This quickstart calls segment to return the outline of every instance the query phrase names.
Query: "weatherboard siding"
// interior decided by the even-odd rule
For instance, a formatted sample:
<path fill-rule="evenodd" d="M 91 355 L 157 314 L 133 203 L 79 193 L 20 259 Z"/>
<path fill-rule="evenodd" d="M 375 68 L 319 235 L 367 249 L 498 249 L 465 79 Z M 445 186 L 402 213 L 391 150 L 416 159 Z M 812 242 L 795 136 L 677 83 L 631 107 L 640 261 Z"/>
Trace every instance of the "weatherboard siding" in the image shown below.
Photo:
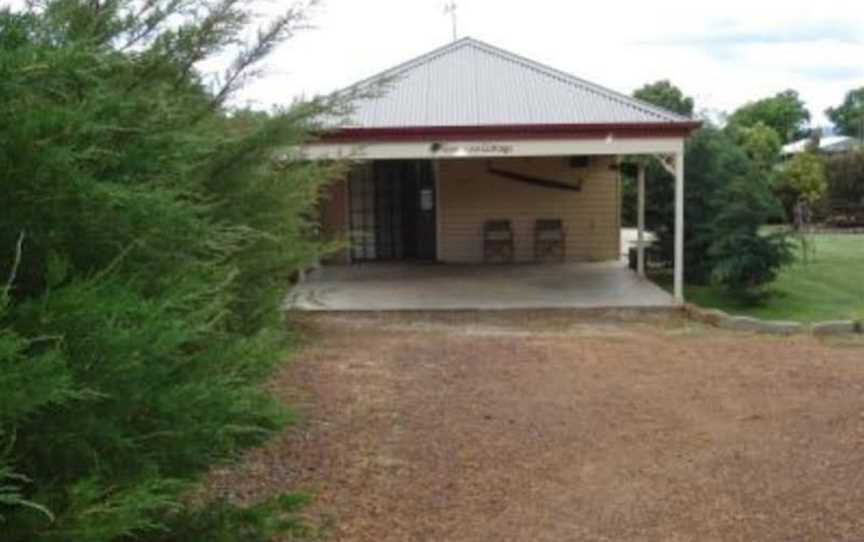
<path fill-rule="evenodd" d="M 438 260 L 445 262 L 481 262 L 483 258 L 482 230 L 485 220 L 510 219 L 513 225 L 515 238 L 515 257 L 520 263 L 534 260 L 534 223 L 536 219 L 562 219 L 566 232 L 566 252 L 568 261 L 600 261 L 617 259 L 620 253 L 620 187 L 617 173 L 609 168 L 609 158 L 595 157 L 588 168 L 572 168 L 565 157 L 550 158 L 519 158 L 497 159 L 489 162 L 496 168 L 564 182 L 583 180 L 582 190 L 578 192 L 545 188 L 487 173 L 487 160 L 469 159 L 441 160 L 438 167 Z"/>
<path fill-rule="evenodd" d="M 618 259 L 620 249 L 620 186 L 617 173 L 609 168 L 611 159 L 607 157 L 593 157 L 589 168 L 571 168 L 566 157 L 535 158 L 480 159 L 456 159 L 440 160 L 437 165 L 437 206 L 438 261 L 457 263 L 477 263 L 483 261 L 482 228 L 485 220 L 510 219 L 514 227 L 516 261 L 527 262 L 534 260 L 534 223 L 537 218 L 562 219 L 566 231 L 567 259 L 573 261 L 600 261 Z M 348 205 L 347 182 L 340 180 L 328 186 L 321 208 L 322 232 L 330 239 L 348 237 Z M 582 190 L 578 192 L 550 189 L 496 176 L 487 172 L 487 163 L 496 168 L 563 182 L 573 182 L 582 178 Z M 348 250 L 341 250 L 327 259 L 327 263 L 348 263 Z"/>
<path fill-rule="evenodd" d="M 320 207 L 320 215 L 321 233 L 326 240 L 345 241 L 349 229 L 348 210 L 348 184 L 346 179 L 338 179 L 327 186 L 322 193 Z M 350 259 L 348 249 L 342 249 L 325 257 L 325 263 L 348 263 Z"/>

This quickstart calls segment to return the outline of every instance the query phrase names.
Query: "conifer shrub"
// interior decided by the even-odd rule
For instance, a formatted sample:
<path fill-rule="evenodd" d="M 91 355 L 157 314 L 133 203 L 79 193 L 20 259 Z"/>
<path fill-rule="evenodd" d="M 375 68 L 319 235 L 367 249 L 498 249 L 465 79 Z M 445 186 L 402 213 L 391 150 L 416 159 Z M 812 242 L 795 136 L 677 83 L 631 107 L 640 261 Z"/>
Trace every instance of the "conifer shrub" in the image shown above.
<path fill-rule="evenodd" d="M 792 262 L 794 254 L 788 232 L 781 229 L 767 229 L 765 225 L 783 214 L 782 207 L 771 191 L 768 180 L 754 171 L 745 177 L 733 178 L 718 195 L 717 212 L 708 225 L 710 243 L 707 254 L 712 263 L 711 280 L 740 302 L 756 305 L 771 293 L 767 288 L 776 278 L 782 267 Z"/>
<path fill-rule="evenodd" d="M 232 110 L 228 101 L 278 43 L 306 24 L 306 6 L 296 6 L 266 24 L 252 40 L 244 39 L 255 22 L 251 3 L 237 0 L 175 0 L 133 1 L 45 0 L 18 11 L 0 10 L 0 339 L 0 539 L 5 541 L 261 540 L 280 529 L 296 528 L 296 496 L 248 508 L 221 501 L 191 504 L 185 496 L 207 470 L 266 438 L 292 418 L 289 410 L 262 390 L 261 384 L 291 348 L 292 340 L 278 309 L 292 276 L 328 249 L 315 234 L 314 209 L 323 185 L 341 174 L 342 165 L 280 158 L 285 148 L 308 141 L 320 131 L 316 119 L 344 111 L 337 99 L 312 99 L 266 114 Z M 207 78 L 197 67 L 215 55 L 234 57 L 218 79 Z"/>

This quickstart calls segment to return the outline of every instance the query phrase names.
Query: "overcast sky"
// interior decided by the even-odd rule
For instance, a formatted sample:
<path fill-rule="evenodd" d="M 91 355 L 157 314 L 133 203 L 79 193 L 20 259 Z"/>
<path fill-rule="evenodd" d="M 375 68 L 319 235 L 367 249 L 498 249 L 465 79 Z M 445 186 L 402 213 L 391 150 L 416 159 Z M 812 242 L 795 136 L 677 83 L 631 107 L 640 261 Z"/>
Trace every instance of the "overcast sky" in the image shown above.
<path fill-rule="evenodd" d="M 697 109 L 729 111 L 745 102 L 789 88 L 798 89 L 819 124 L 824 122 L 824 108 L 839 103 L 848 89 L 864 85 L 864 0 L 788 0 L 780 1 L 738 0 L 703 2 L 695 0 L 528 0 L 458 0 L 458 36 L 471 36 L 627 94 L 647 82 L 668 78 L 696 99 Z M 314 27 L 281 46 L 268 61 L 265 76 L 245 89 L 240 99 L 262 107 L 290 101 L 293 96 L 330 92 L 452 41 L 451 18 L 444 14 L 445 0 L 325 0 L 313 16 Z"/>

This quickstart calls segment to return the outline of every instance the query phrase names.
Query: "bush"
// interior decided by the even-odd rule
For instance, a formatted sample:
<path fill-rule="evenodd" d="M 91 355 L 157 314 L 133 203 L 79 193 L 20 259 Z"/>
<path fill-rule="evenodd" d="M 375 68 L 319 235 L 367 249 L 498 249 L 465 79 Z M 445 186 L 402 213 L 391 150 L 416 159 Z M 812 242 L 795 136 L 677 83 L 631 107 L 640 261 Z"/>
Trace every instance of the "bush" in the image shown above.
<path fill-rule="evenodd" d="M 708 253 L 711 262 L 711 280 L 722 287 L 732 296 L 743 302 L 754 303 L 761 301 L 767 294 L 764 287 L 774 281 L 780 268 L 793 260 L 793 254 L 788 235 L 782 230 L 767 232 L 762 231 L 764 225 L 783 212 L 773 195 L 766 180 L 760 179 L 757 171 L 746 177 L 735 179 L 718 194 L 718 212 L 710 223 L 709 236 L 711 240 Z"/>
<path fill-rule="evenodd" d="M 723 187 L 729 184 L 733 178 L 746 175 L 752 168 L 747 157 L 725 132 L 709 124 L 690 136 L 685 148 L 685 274 L 687 282 L 693 284 L 705 284 L 710 281 L 712 265 L 708 251 L 712 241 L 710 223 L 719 211 L 719 206 L 723 204 L 717 197 Z M 651 162 L 646 173 L 646 227 L 657 235 L 656 247 L 661 259 L 671 263 L 674 256 L 674 178 L 656 163 Z"/>
<path fill-rule="evenodd" d="M 762 235 L 759 230 L 766 222 L 781 221 L 784 215 L 778 201 L 768 188 L 781 142 L 776 128 L 795 116 L 774 113 L 801 113 L 800 101 L 792 91 L 742 107 L 723 131 L 708 122 L 688 139 L 685 146 L 684 237 L 685 281 L 690 284 L 720 283 L 738 296 L 755 300 L 764 293 L 763 286 L 774 278 L 780 266 L 788 261 L 788 243 L 782 235 Z M 650 161 L 646 170 L 646 227 L 657 235 L 657 241 L 653 247 L 660 260 L 671 266 L 674 259 L 675 222 L 674 177 L 654 161 Z M 633 172 L 625 176 L 622 207 L 623 223 L 635 223 L 636 207 L 636 190 Z M 664 92 L 649 92 L 640 97 L 662 106 L 674 105 L 683 94 L 668 83 L 655 86 Z M 769 116 L 776 122 L 767 122 Z"/>
<path fill-rule="evenodd" d="M 775 277 L 777 270 L 789 260 L 786 255 L 788 244 L 782 235 L 760 235 L 760 228 L 768 222 L 782 220 L 783 210 L 769 188 L 769 174 L 766 167 L 751 160 L 745 151 L 733 141 L 729 134 L 708 124 L 690 137 L 685 149 L 685 274 L 688 284 L 720 283 L 739 297 L 754 301 L 764 294 L 763 286 Z M 658 236 L 655 249 L 659 259 L 671 263 L 674 256 L 674 178 L 658 164 L 650 162 L 646 172 L 646 226 Z"/>
<path fill-rule="evenodd" d="M 291 345 L 278 309 L 291 276 L 325 251 L 309 218 L 323 184 L 341 172 L 341 165 L 273 160 L 279 148 L 308 140 L 317 131 L 313 120 L 322 114 L 339 114 L 340 104 L 315 99 L 269 115 L 230 111 L 224 104 L 260 59 L 305 21 L 302 10 L 289 12 L 258 33 L 257 41 L 237 47 L 251 20 L 250 6 L 235 0 L 179 2 L 51 0 L 22 12 L 0 11 L 0 169 L 2 176 L 0 234 L 0 510 L 4 541 L 159 539 L 194 525 L 209 506 L 191 507 L 184 498 L 199 476 L 216 463 L 231 460 L 241 449 L 259 442 L 290 419 L 290 413 L 259 387 Z M 211 85 L 195 68 L 205 58 L 234 51 L 237 57 L 217 85 Z M 250 532 L 282 523 L 262 519 L 262 514 L 283 514 L 285 509 L 263 506 L 254 513 L 231 514 L 233 524 L 247 520 Z"/>

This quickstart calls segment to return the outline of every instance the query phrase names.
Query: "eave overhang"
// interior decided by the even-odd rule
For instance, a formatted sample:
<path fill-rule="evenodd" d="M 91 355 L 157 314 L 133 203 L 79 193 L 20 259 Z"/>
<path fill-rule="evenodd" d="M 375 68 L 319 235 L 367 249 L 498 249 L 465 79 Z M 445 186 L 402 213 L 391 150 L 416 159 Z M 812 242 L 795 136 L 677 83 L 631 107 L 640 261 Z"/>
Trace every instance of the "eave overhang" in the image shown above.
<path fill-rule="evenodd" d="M 388 128 L 341 128 L 323 133 L 318 143 L 364 143 L 450 140 L 473 141 L 558 139 L 653 138 L 684 138 L 703 125 L 700 121 L 670 123 L 563 124 L 509 125 L 483 126 L 428 126 Z"/>

